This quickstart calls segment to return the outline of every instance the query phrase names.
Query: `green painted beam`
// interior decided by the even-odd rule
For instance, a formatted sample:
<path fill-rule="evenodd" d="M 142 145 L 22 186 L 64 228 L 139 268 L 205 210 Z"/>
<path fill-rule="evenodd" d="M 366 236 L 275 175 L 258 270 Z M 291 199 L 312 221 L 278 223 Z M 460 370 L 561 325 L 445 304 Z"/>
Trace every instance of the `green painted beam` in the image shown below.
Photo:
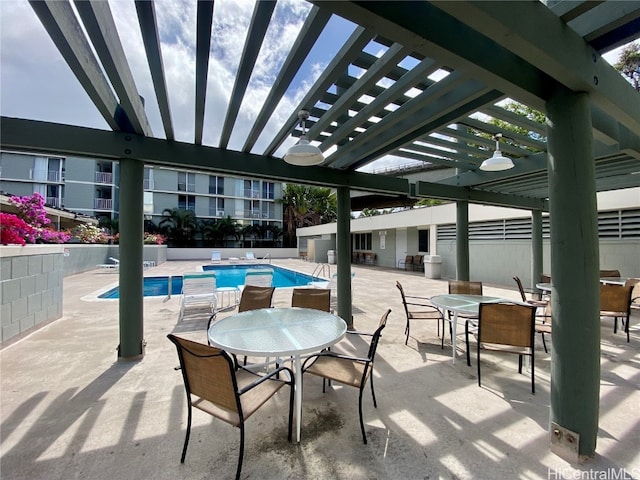
<path fill-rule="evenodd" d="M 96 2 L 76 1 L 74 4 L 82 20 L 86 30 L 106 72 L 123 109 L 132 125 L 134 133 L 152 136 L 153 132 L 147 118 L 142 99 L 138 91 L 123 48 L 108 2 Z"/>
<path fill-rule="evenodd" d="M 634 133 L 640 134 L 640 97 L 630 84 L 581 37 L 545 6 L 539 2 L 435 1 L 434 5 L 456 18 L 460 22 L 474 29 L 479 36 L 483 36 L 495 42 L 499 48 L 518 56 L 573 91 L 590 92 L 590 101 L 607 113 L 618 119 Z"/>
<path fill-rule="evenodd" d="M 277 76 L 260 112 L 257 117 L 245 141 L 242 151 L 249 153 L 289 86 L 330 18 L 331 14 L 314 6 L 309 13 L 294 43 Z"/>
<path fill-rule="evenodd" d="M 464 200 L 475 203 L 533 210 L 548 211 L 548 202 L 544 199 L 512 195 L 484 191 L 467 187 L 459 187 L 428 182 L 418 181 L 415 185 L 415 196 L 420 197 L 441 199 L 448 200 Z"/>
<path fill-rule="evenodd" d="M 199 145 L 202 144 L 206 94 L 211 38 L 211 32 L 213 20 L 214 0 L 199 0 L 197 4 L 196 43 L 196 60 L 195 89 L 195 126 L 194 143 Z"/>
<path fill-rule="evenodd" d="M 118 102 L 98 62 L 69 2 L 53 0 L 44 1 L 38 0 L 30 0 L 30 4 L 57 48 L 75 76 L 110 128 L 114 130 L 126 131 L 130 124 L 128 120 L 123 123 L 121 118 L 117 118 Z"/>
<path fill-rule="evenodd" d="M 252 176 L 286 182 L 294 182 L 331 187 L 350 186 L 354 189 L 382 193 L 406 195 L 410 192 L 409 180 L 358 172 L 347 172 L 320 166 L 316 167 L 298 167 L 286 164 L 282 159 L 226 150 L 210 147 L 116 132 L 29 120 L 0 117 L 0 147 L 14 150 L 117 160 L 124 158 L 135 158 L 151 165 L 159 165 L 213 172 L 223 174 Z"/>
<path fill-rule="evenodd" d="M 175 138 L 169 103 L 163 62 L 155 12 L 155 3 L 147 0 L 136 0 L 135 4 L 150 71 L 165 133 L 167 140 L 173 140 Z"/>
<path fill-rule="evenodd" d="M 255 3 L 252 17 L 234 84 L 228 106 L 220 138 L 219 147 L 226 149 L 242 102 L 256 61 L 272 17 L 276 4 L 275 0 L 262 0 Z"/>

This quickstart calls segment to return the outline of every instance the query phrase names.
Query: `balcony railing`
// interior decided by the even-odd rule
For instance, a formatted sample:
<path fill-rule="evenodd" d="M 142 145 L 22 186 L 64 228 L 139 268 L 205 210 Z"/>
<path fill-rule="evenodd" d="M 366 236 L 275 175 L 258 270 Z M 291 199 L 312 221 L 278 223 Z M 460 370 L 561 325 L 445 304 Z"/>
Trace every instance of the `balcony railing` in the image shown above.
<path fill-rule="evenodd" d="M 42 171 L 38 170 L 30 169 L 29 179 L 34 181 L 41 182 L 53 182 L 58 183 L 64 181 L 64 176 L 60 172 L 56 171 Z"/>
<path fill-rule="evenodd" d="M 261 195 L 259 190 L 249 189 L 245 189 L 244 192 L 244 197 L 249 198 L 261 198 Z"/>
<path fill-rule="evenodd" d="M 152 190 L 155 188 L 154 185 L 154 181 L 149 179 L 144 179 L 143 186 L 144 189 L 147 190 Z"/>
<path fill-rule="evenodd" d="M 109 172 L 95 172 L 95 183 L 112 184 L 113 182 L 113 173 Z"/>
<path fill-rule="evenodd" d="M 111 199 L 94 199 L 94 209 L 99 210 L 112 210 L 112 204 L 113 200 Z"/>
<path fill-rule="evenodd" d="M 63 200 L 57 197 L 47 197 L 46 199 L 46 203 L 47 205 L 52 207 L 59 208 L 63 205 Z"/>

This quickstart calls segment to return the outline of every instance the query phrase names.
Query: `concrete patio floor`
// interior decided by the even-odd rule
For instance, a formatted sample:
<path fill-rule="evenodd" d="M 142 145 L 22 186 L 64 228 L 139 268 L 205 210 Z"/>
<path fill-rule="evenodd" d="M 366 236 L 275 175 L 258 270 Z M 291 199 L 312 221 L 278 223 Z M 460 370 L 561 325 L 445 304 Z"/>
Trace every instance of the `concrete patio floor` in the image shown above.
<path fill-rule="evenodd" d="M 413 325 L 408 347 L 404 343 L 405 318 L 395 280 L 401 281 L 407 293 L 428 296 L 447 292 L 447 281 L 425 279 L 423 274 L 353 265 L 354 324 L 358 330 L 371 331 L 387 308 L 393 309 L 379 346 L 374 375 L 378 408 L 374 409 L 368 388 L 362 402 L 369 444 L 363 445 L 358 422 L 357 390 L 336 385 L 323 394 L 319 377 L 305 378 L 301 444 L 286 442 L 287 393 L 281 392 L 247 421 L 243 479 L 352 479 L 640 478 L 640 315 L 634 311 L 630 344 L 609 322 L 603 324 L 600 423 L 596 457 L 576 466 L 549 452 L 550 356 L 538 344 L 535 366 L 537 395 L 531 395 L 528 371 L 518 375 L 516 356 L 483 355 L 483 387 L 477 385 L 475 358 L 468 368 L 464 358 L 464 336 L 459 337 L 457 362 L 453 364 L 448 340 L 442 351 L 434 322 Z M 95 270 L 64 279 L 64 317 L 1 350 L 1 479 L 179 479 L 234 478 L 239 440 L 239 430 L 194 409 L 192 435 L 185 463 L 179 464 L 186 423 L 186 400 L 175 348 L 165 337 L 170 331 L 206 343 L 206 317 L 177 323 L 180 296 L 144 300 L 144 337 L 147 343 L 145 358 L 136 362 L 117 362 L 118 304 L 113 300 L 89 301 L 97 291 L 117 281 L 117 275 Z M 207 262 L 169 262 L 146 271 L 145 276 L 181 274 Z M 275 264 L 311 273 L 316 265 L 298 260 L 273 260 Z M 275 307 L 290 305 L 291 289 L 277 289 L 273 299 Z M 485 294 L 518 299 L 514 284 L 511 290 L 485 286 Z"/>

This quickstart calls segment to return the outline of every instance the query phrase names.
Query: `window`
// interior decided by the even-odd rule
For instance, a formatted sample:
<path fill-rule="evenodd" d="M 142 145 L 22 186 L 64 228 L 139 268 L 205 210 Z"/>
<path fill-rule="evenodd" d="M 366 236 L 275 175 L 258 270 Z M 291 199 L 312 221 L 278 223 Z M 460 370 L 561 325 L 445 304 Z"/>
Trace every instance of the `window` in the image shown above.
<path fill-rule="evenodd" d="M 187 195 L 179 195 L 178 198 L 178 208 L 184 210 L 189 210 L 195 212 L 195 196 Z"/>
<path fill-rule="evenodd" d="M 263 202 L 262 205 L 262 215 L 263 219 L 267 219 L 276 217 L 275 216 L 275 206 L 273 203 L 269 202 Z"/>
<path fill-rule="evenodd" d="M 361 234 L 353 234 L 353 242 L 354 250 L 372 250 L 372 233 L 363 233 Z"/>
<path fill-rule="evenodd" d="M 429 230 L 419 230 L 418 233 L 418 251 L 421 252 L 429 252 Z"/>
<path fill-rule="evenodd" d="M 246 218 L 253 218 L 258 219 L 262 216 L 260 214 L 259 203 L 261 203 L 257 200 L 244 200 L 244 207 L 245 211 L 243 216 Z"/>
<path fill-rule="evenodd" d="M 259 181 L 249 180 L 244 180 L 244 197 L 251 198 L 260 198 L 260 192 Z"/>
<path fill-rule="evenodd" d="M 262 198 L 267 199 L 274 199 L 275 184 L 272 182 L 263 182 L 262 187 Z"/>
<path fill-rule="evenodd" d="M 146 190 L 153 190 L 154 188 L 153 175 L 153 169 L 150 167 L 145 167 L 144 170 L 144 184 L 143 188 Z"/>
<path fill-rule="evenodd" d="M 178 172 L 178 181 L 177 190 L 182 191 L 195 192 L 195 174 L 186 172 Z"/>
<path fill-rule="evenodd" d="M 224 177 L 213 176 L 209 176 L 209 194 L 224 195 Z"/>
<path fill-rule="evenodd" d="M 225 215 L 224 202 L 224 198 L 209 198 L 209 215 L 216 217 L 224 217 Z"/>

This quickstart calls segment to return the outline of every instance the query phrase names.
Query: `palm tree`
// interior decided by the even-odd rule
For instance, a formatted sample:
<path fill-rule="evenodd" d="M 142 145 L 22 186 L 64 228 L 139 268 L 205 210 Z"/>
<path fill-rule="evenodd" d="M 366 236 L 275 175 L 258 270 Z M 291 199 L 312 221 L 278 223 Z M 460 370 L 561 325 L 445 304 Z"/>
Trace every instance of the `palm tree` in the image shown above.
<path fill-rule="evenodd" d="M 333 222 L 337 217 L 337 203 L 335 193 L 329 188 L 324 188 L 312 187 L 295 184 L 286 184 L 283 193 L 282 203 L 284 204 L 284 223 L 286 227 L 287 234 L 286 236 L 288 245 L 295 245 L 295 231 L 297 228 Z"/>
<path fill-rule="evenodd" d="M 228 238 L 232 236 L 235 241 L 239 241 L 240 235 L 237 222 L 230 217 L 232 216 L 228 216 L 220 219 L 216 222 L 216 226 L 217 234 L 222 242 L 222 246 L 227 246 Z"/>
<path fill-rule="evenodd" d="M 163 218 L 158 225 L 166 232 L 167 236 L 173 245 L 178 246 L 185 246 L 192 239 L 196 226 L 196 218 L 193 212 L 189 210 L 184 210 L 177 208 L 167 208 L 163 210 Z"/>

